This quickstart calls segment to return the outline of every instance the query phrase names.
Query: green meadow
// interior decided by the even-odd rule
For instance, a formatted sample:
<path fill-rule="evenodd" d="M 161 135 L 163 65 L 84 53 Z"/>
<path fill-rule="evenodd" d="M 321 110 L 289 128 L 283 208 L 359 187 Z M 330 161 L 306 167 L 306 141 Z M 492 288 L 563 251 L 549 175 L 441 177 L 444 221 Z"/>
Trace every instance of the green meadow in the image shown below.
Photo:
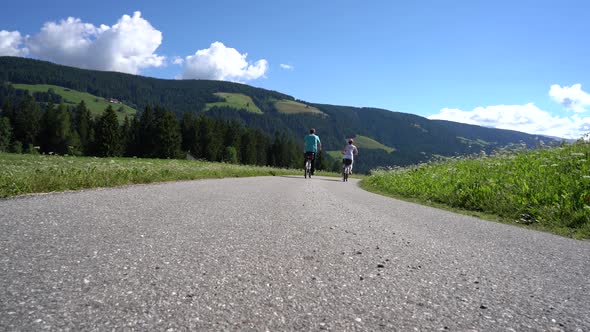
<path fill-rule="evenodd" d="M 100 116 L 110 104 L 116 112 L 122 107 L 123 112 L 117 112 L 118 117 L 121 122 L 122 122 L 127 114 L 130 117 L 134 116 L 137 112 L 137 110 L 122 103 L 111 103 L 103 98 L 91 94 L 53 85 L 45 85 L 12 84 L 14 88 L 19 89 L 27 90 L 32 93 L 37 92 L 46 92 L 52 88 L 54 92 L 62 97 L 65 104 L 72 106 L 76 106 L 83 100 L 93 116 Z"/>
<path fill-rule="evenodd" d="M 319 109 L 299 102 L 288 100 L 279 100 L 274 103 L 276 108 L 279 113 L 290 114 L 298 114 L 309 113 L 313 114 L 326 116 L 326 114 L 322 112 Z"/>
<path fill-rule="evenodd" d="M 236 109 L 243 109 L 249 112 L 257 114 L 263 114 L 263 112 L 254 102 L 251 97 L 243 94 L 235 93 L 229 93 L 219 92 L 214 94 L 225 99 L 225 101 L 223 102 L 207 103 L 205 109 L 207 111 L 214 107 L 228 107 Z"/>
<path fill-rule="evenodd" d="M 590 144 L 574 144 L 550 149 L 542 149 L 515 154 L 505 153 L 487 157 L 456 159 L 419 165 L 413 167 L 375 170 L 362 182 L 362 188 L 395 197 L 476 214 L 485 217 L 496 218 L 501 221 L 519 224 L 576 238 L 590 239 Z"/>
<path fill-rule="evenodd" d="M 366 149 L 383 150 L 389 153 L 395 151 L 395 149 L 385 145 L 367 136 L 357 135 L 354 139 L 354 144 L 359 150 Z M 341 160 L 342 156 L 341 150 L 332 150 L 327 152 L 331 157 L 337 160 Z M 346 140 L 342 140 L 342 147 L 346 144 Z"/>
<path fill-rule="evenodd" d="M 396 150 L 395 149 L 385 145 L 371 138 L 365 136 L 359 135 L 357 135 L 354 139 L 354 143 L 359 149 L 363 148 L 364 149 L 379 149 L 384 150 L 389 153 L 390 153 Z"/>
<path fill-rule="evenodd" d="M 35 193 L 41 193 L 101 187 L 106 187 L 167 181 L 190 180 L 209 178 L 289 175 L 303 175 L 303 170 L 239 165 L 191 160 L 161 159 L 80 157 L 67 156 L 0 153 L 0 198 Z M 339 176 L 339 174 L 317 171 L 316 175 L 325 176 Z"/>

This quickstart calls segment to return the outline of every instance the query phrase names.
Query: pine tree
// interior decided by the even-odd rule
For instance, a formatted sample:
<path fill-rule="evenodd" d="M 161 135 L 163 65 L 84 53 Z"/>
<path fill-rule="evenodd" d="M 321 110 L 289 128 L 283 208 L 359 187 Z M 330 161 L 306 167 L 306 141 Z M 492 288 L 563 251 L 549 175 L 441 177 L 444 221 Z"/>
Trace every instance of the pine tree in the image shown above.
<path fill-rule="evenodd" d="M 8 118 L 9 120 L 10 118 L 11 112 L 12 110 L 10 104 L 10 102 L 8 98 L 7 97 L 4 101 L 2 108 L 1 110 L 0 108 L 0 116 L 3 116 Z"/>
<path fill-rule="evenodd" d="M 50 101 L 47 105 L 47 109 L 43 117 L 43 127 L 42 134 L 43 138 L 41 147 L 44 152 L 54 152 L 58 154 L 67 154 L 69 150 L 79 150 L 79 146 L 72 146 L 75 144 L 80 144 L 74 140 L 71 127 L 72 122 L 70 112 L 64 104 L 61 104 L 56 108 Z"/>
<path fill-rule="evenodd" d="M 140 129 L 141 131 L 140 125 L 139 116 L 137 115 L 132 118 L 130 122 L 130 126 L 127 139 L 127 145 L 124 154 L 129 157 L 140 156 L 140 144 L 139 140 L 140 134 Z"/>
<path fill-rule="evenodd" d="M 13 131 L 14 139 L 19 141 L 24 146 L 34 145 L 36 143 L 41 130 L 41 120 L 43 114 L 38 105 L 30 94 L 26 93 L 14 113 L 14 118 L 10 119 L 13 126 Z"/>
<path fill-rule="evenodd" d="M 221 161 L 223 153 L 223 145 L 222 147 L 223 139 L 218 131 L 219 127 L 213 119 L 205 117 L 202 117 L 199 122 L 198 135 L 198 141 L 201 146 L 199 158 L 203 158 L 210 161 Z"/>
<path fill-rule="evenodd" d="M 260 166 L 264 166 L 269 165 L 268 158 L 269 147 L 271 143 L 270 138 L 262 133 L 260 130 L 256 130 L 252 129 L 253 133 L 254 140 L 255 164 Z"/>
<path fill-rule="evenodd" d="M 237 149 L 233 146 L 226 146 L 225 149 L 223 158 L 223 162 L 234 164 L 237 164 L 239 159 L 238 160 L 238 156 Z"/>
<path fill-rule="evenodd" d="M 6 117 L 0 116 L 0 152 L 5 152 L 9 150 L 11 140 L 12 136 L 12 127 L 11 127 L 9 119 Z"/>
<path fill-rule="evenodd" d="M 91 151 L 92 142 L 93 138 L 91 134 L 92 133 L 93 121 L 91 114 L 83 100 L 76 107 L 73 119 L 74 127 L 77 132 L 79 138 L 80 144 L 80 149 L 83 154 L 89 155 Z"/>
<path fill-rule="evenodd" d="M 137 139 L 138 155 L 142 157 L 156 157 L 156 148 L 155 139 L 156 131 L 155 127 L 156 125 L 155 116 L 154 112 L 152 108 L 148 106 L 145 109 L 140 118 L 139 131 Z"/>
<path fill-rule="evenodd" d="M 183 113 L 180 125 L 182 138 L 181 150 L 190 152 L 191 148 L 196 142 L 195 120 L 192 113 L 186 112 Z"/>
<path fill-rule="evenodd" d="M 180 150 L 182 141 L 179 125 L 173 112 L 165 110 L 161 108 L 157 108 L 155 113 L 156 117 L 155 134 L 155 157 L 160 158 L 179 158 L 181 154 Z"/>
<path fill-rule="evenodd" d="M 128 152 L 132 143 L 132 138 L 133 136 L 131 124 L 131 120 L 129 119 L 128 115 L 125 115 L 124 121 L 122 126 L 120 127 L 121 133 L 120 132 L 121 138 L 121 142 L 123 155 L 128 156 Z"/>
<path fill-rule="evenodd" d="M 122 150 L 120 132 L 117 115 L 110 104 L 103 114 L 98 120 L 96 125 L 95 136 L 96 152 L 98 156 L 109 157 L 121 156 Z"/>
<path fill-rule="evenodd" d="M 251 165 L 257 165 L 257 152 L 256 139 L 254 131 L 250 129 L 247 129 L 242 136 L 241 141 L 241 146 L 240 150 L 241 162 L 242 164 Z"/>

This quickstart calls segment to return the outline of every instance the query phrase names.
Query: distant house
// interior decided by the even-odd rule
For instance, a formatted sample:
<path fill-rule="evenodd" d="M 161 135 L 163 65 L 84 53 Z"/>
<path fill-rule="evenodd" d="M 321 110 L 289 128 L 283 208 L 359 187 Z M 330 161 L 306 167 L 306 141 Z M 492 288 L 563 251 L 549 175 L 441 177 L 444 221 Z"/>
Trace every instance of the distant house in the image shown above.
<path fill-rule="evenodd" d="M 109 103 L 120 104 L 121 102 L 117 99 L 113 98 L 109 98 L 108 101 Z"/>

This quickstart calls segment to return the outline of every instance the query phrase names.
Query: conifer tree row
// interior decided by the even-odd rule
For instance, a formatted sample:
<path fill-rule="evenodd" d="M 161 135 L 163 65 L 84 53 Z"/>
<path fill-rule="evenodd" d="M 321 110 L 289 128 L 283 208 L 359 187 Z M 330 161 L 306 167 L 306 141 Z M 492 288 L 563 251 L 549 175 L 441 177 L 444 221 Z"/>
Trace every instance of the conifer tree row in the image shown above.
<path fill-rule="evenodd" d="M 126 117 L 121 122 L 112 106 L 108 106 L 101 115 L 93 117 L 83 101 L 74 107 L 68 107 L 63 103 L 55 104 L 53 98 L 47 98 L 40 102 L 28 93 L 18 96 L 13 95 L 4 99 L 0 113 L 0 152 L 60 154 L 108 157 L 186 158 L 188 153 L 194 158 L 211 161 L 265 166 L 288 167 L 300 167 L 302 156 L 302 147 L 284 133 L 275 133 L 273 137 L 257 129 L 246 127 L 236 121 L 216 119 L 202 115 L 196 116 L 191 113 L 184 113 L 179 121 L 174 112 L 159 106 L 147 106 L 139 116 L 130 118 Z"/>

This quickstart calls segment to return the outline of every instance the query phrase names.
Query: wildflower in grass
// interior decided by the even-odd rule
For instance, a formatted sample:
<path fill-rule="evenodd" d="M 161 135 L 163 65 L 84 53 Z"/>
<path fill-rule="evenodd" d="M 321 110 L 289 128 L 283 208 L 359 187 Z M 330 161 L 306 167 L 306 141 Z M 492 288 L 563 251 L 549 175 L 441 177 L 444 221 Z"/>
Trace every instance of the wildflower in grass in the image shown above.
<path fill-rule="evenodd" d="M 577 153 L 571 153 L 571 156 L 585 156 L 585 154 L 583 153 L 579 153 L 575 152 Z"/>
<path fill-rule="evenodd" d="M 560 165 L 557 164 L 552 164 L 551 167 L 556 167 Z"/>

